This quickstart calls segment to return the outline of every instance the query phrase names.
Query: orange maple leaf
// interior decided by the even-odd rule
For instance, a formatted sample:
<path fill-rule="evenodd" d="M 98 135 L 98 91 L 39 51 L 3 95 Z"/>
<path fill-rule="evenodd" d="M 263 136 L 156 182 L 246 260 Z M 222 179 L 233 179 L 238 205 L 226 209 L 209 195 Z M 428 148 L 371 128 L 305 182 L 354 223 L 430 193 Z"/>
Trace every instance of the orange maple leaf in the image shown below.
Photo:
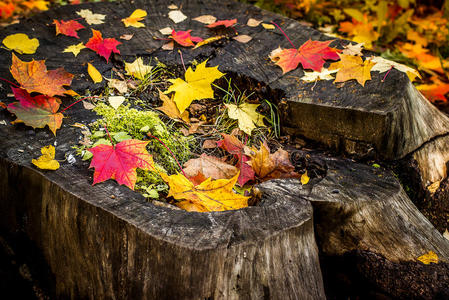
<path fill-rule="evenodd" d="M 337 60 L 340 58 L 338 54 L 339 50 L 328 46 L 334 40 L 324 41 L 325 42 L 308 40 L 298 49 L 290 48 L 292 49 L 276 50 L 271 53 L 270 58 L 273 61 L 282 68 L 284 74 L 297 68 L 300 62 L 304 69 L 311 69 L 315 71 L 321 71 L 326 59 Z"/>
<path fill-rule="evenodd" d="M 371 74 L 370 76 L 371 68 L 376 64 L 369 60 L 363 61 L 360 56 L 354 56 L 341 54 L 341 61 L 335 62 L 330 65 L 329 70 L 338 70 L 334 83 L 347 81 L 352 79 L 356 79 L 363 87 L 366 81 L 371 79 Z"/>
<path fill-rule="evenodd" d="M 195 46 L 194 42 L 198 43 L 199 42 L 203 41 L 203 39 L 199 37 L 191 36 L 190 32 L 193 30 L 181 31 L 176 32 L 174 29 L 170 36 L 171 38 L 179 44 L 186 47 Z"/>
<path fill-rule="evenodd" d="M 56 135 L 56 130 L 61 127 L 63 117 L 62 113 L 56 113 L 59 109 L 60 103 L 59 99 L 42 95 L 31 97 L 27 91 L 23 89 L 11 87 L 15 97 L 20 102 L 14 102 L 8 105 L 7 109 L 16 115 L 18 119 L 13 122 L 16 123 L 23 123 L 34 128 L 43 128 L 48 125 L 51 131 Z"/>
<path fill-rule="evenodd" d="M 63 86 L 71 84 L 74 75 L 67 72 L 62 68 L 48 71 L 45 65 L 45 60 L 26 62 L 21 61 L 13 52 L 12 57 L 11 73 L 17 82 L 30 93 L 32 92 L 36 92 L 50 96 L 69 94 L 73 93 L 73 91 L 64 89 Z"/>
<path fill-rule="evenodd" d="M 431 84 L 426 84 L 418 85 L 417 88 L 428 100 L 432 102 L 441 101 L 447 102 L 448 100 L 445 95 L 449 93 L 449 83 L 447 83 L 440 81 L 437 77 L 433 77 L 429 80 L 433 83 Z"/>
<path fill-rule="evenodd" d="M 236 24 L 237 23 L 237 19 L 232 19 L 230 20 L 223 20 L 217 21 L 213 23 L 206 26 L 206 27 L 210 28 L 214 28 L 219 26 L 230 27 Z"/>
<path fill-rule="evenodd" d="M 54 20 L 53 24 L 55 24 L 56 28 L 56 35 L 61 34 L 68 36 L 79 38 L 77 31 L 81 29 L 86 28 L 84 26 L 75 20 L 63 21 L 65 20 L 57 21 L 59 20 Z"/>
<path fill-rule="evenodd" d="M 93 185 L 94 184 L 110 179 L 114 179 L 120 184 L 126 185 L 131 189 L 133 189 L 137 178 L 136 168 L 140 168 L 145 170 L 154 169 L 154 164 L 152 156 L 146 151 L 146 146 L 150 141 L 142 141 L 134 139 L 130 139 L 121 142 L 113 146 L 102 144 L 88 150 L 94 155 L 89 168 L 95 168 Z"/>
<path fill-rule="evenodd" d="M 103 39 L 101 32 L 93 29 L 92 30 L 93 35 L 85 45 L 85 47 L 86 47 L 94 51 L 101 56 L 105 58 L 107 62 L 112 52 L 120 54 L 120 52 L 116 47 L 122 43 L 113 38 L 107 38 Z"/>
<path fill-rule="evenodd" d="M 373 23 L 369 23 L 365 14 L 365 22 L 359 22 L 353 18 L 351 22 L 346 21 L 340 23 L 339 31 L 347 33 L 351 38 L 354 41 L 358 43 L 364 43 L 364 46 L 369 49 L 372 48 L 372 42 L 376 41 L 379 38 L 380 34 L 373 29 Z"/>

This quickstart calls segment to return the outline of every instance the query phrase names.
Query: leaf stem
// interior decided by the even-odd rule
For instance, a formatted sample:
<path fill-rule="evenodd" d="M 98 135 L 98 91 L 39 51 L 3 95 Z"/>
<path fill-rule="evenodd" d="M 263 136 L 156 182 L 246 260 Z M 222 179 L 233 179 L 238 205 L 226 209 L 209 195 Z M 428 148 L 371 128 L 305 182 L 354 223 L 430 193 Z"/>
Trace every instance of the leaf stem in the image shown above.
<path fill-rule="evenodd" d="M 115 148 L 114 142 L 113 141 L 107 128 L 107 124 L 105 123 L 104 122 L 104 126 L 109 139 L 114 148 Z"/>
<path fill-rule="evenodd" d="M 181 171 L 186 178 L 188 178 L 183 169 L 181 165 L 169 147 L 162 141 L 158 138 L 152 135 L 148 134 L 147 135 L 148 137 L 153 138 L 155 139 L 165 147 L 169 152 L 173 158 L 174 158 L 178 165 Z"/>
<path fill-rule="evenodd" d="M 292 46 L 292 47 L 296 49 L 295 45 L 294 45 L 290 39 L 282 29 L 279 25 L 272 21 L 270 22 L 275 25 L 283 34 L 285 36 Z"/>
<path fill-rule="evenodd" d="M 21 88 L 19 86 L 8 80 L 4 78 L 0 77 L 0 80 L 2 80 L 12 85 L 17 88 Z"/>
<path fill-rule="evenodd" d="M 183 56 L 181 50 L 178 49 L 178 53 L 180 54 L 181 61 L 185 72 L 186 72 L 186 68 L 184 63 Z"/>
<path fill-rule="evenodd" d="M 391 66 L 389 70 L 387 72 L 384 77 L 381 81 L 382 82 L 384 82 L 386 78 L 391 71 L 394 67 L 395 66 Z"/>
<path fill-rule="evenodd" d="M 61 112 L 62 113 L 71 107 L 79 102 L 88 98 L 97 98 L 97 96 L 88 96 L 81 98 L 68 106 L 69 107 L 64 108 Z"/>

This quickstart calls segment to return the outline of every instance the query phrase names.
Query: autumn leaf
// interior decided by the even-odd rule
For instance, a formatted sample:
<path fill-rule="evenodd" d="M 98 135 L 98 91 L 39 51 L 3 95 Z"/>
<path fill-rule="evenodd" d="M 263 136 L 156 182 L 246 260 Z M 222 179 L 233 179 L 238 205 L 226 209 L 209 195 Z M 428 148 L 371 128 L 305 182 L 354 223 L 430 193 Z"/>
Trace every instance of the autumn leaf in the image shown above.
<path fill-rule="evenodd" d="M 64 53 L 68 52 L 73 53 L 74 56 L 76 57 L 79 53 L 81 50 L 86 48 L 82 42 L 76 45 L 71 45 L 64 49 L 63 51 Z"/>
<path fill-rule="evenodd" d="M 155 108 L 163 112 L 169 117 L 173 119 L 176 119 L 181 120 L 187 123 L 188 124 L 190 124 L 189 114 L 188 111 L 184 111 L 181 115 L 178 108 L 177 107 L 175 102 L 169 97 L 160 91 L 159 92 L 159 96 L 162 101 L 163 101 L 163 105 L 160 107 Z"/>
<path fill-rule="evenodd" d="M 34 54 L 39 46 L 39 40 L 35 38 L 31 39 L 25 34 L 21 33 L 20 33 L 9 35 L 3 39 L 3 43 L 8 50 L 13 50 L 21 54 Z"/>
<path fill-rule="evenodd" d="M 137 178 L 136 168 L 140 168 L 145 170 L 154 169 L 153 157 L 146 151 L 146 145 L 150 142 L 133 139 L 129 139 L 121 142 L 114 146 L 102 144 L 88 150 L 94 155 L 89 168 L 95 168 L 93 185 L 94 184 L 110 179 L 114 179 L 120 184 L 127 185 L 130 189 L 134 189 Z"/>
<path fill-rule="evenodd" d="M 294 166 L 290 163 L 288 152 L 280 148 L 276 152 L 271 154 L 267 144 L 264 141 L 261 145 L 259 150 L 254 147 L 253 146 L 249 152 L 247 149 L 246 154 L 252 159 L 248 163 L 253 169 L 258 178 L 264 181 L 266 180 L 280 178 L 295 178 L 300 177 L 298 173 L 294 172 Z"/>
<path fill-rule="evenodd" d="M 46 125 L 56 136 L 56 130 L 61 127 L 63 117 L 62 113 L 58 113 L 60 103 L 58 99 L 44 95 L 40 95 L 33 97 L 25 90 L 23 89 L 11 87 L 15 97 L 20 102 L 14 102 L 8 105 L 7 109 L 16 115 L 18 119 L 13 123 L 18 123 L 22 122 L 26 125 L 35 128 L 44 128 Z"/>
<path fill-rule="evenodd" d="M 251 135 L 252 130 L 258 126 L 265 126 L 263 122 L 264 116 L 256 112 L 256 110 L 259 104 L 254 104 L 244 103 L 239 105 L 231 104 L 224 104 L 228 109 L 228 116 L 232 119 L 238 120 L 238 127 L 247 134 Z"/>
<path fill-rule="evenodd" d="M 350 43 L 346 45 L 342 51 L 342 54 L 358 56 L 363 56 L 362 50 L 364 50 L 361 48 L 364 48 L 364 43 L 359 43 L 352 45 L 354 44 Z"/>
<path fill-rule="evenodd" d="M 219 36 L 214 36 L 201 41 L 197 43 L 193 49 L 195 49 L 204 45 L 209 44 L 216 41 L 220 40 L 227 37 L 226 35 L 217 35 Z"/>
<path fill-rule="evenodd" d="M 90 25 L 94 25 L 103 24 L 105 19 L 106 15 L 100 14 L 95 14 L 91 11 L 87 9 L 83 9 L 79 11 L 78 10 L 77 14 L 85 19 L 86 22 Z"/>
<path fill-rule="evenodd" d="M 179 23 L 187 19 L 187 15 L 186 17 L 180 10 L 173 10 L 168 13 L 168 17 L 175 23 Z"/>
<path fill-rule="evenodd" d="M 379 56 L 374 56 L 368 59 L 375 63 L 375 64 L 371 70 L 372 71 L 378 71 L 381 73 L 388 71 L 392 68 L 394 68 L 399 71 L 406 73 L 410 80 L 411 81 L 415 81 L 416 77 L 421 78 L 419 72 L 414 69 L 402 64 L 396 63 L 396 62 L 385 59 Z"/>
<path fill-rule="evenodd" d="M 8 3 L 4 2 L 0 2 L 0 18 L 5 19 L 7 19 L 13 15 L 14 11 L 16 8 L 14 4 L 10 2 Z"/>
<path fill-rule="evenodd" d="M 92 64 L 88 63 L 88 73 L 91 78 L 92 79 L 94 83 L 99 83 L 103 81 L 103 78 L 101 74 Z"/>
<path fill-rule="evenodd" d="M 319 72 L 315 71 L 311 72 L 304 72 L 304 76 L 300 78 L 302 80 L 308 82 L 314 82 L 318 80 L 332 80 L 335 78 L 331 75 L 337 72 L 339 71 L 337 70 L 329 70 L 324 68 Z"/>
<path fill-rule="evenodd" d="M 355 42 L 360 43 L 364 43 L 365 47 L 371 49 L 372 47 L 372 43 L 378 39 L 380 35 L 374 30 L 372 21 L 371 23 L 366 19 L 362 22 L 358 21 L 354 19 L 350 22 L 346 21 L 340 23 L 339 31 L 347 33 L 351 39 Z"/>
<path fill-rule="evenodd" d="M 210 177 L 213 179 L 228 179 L 233 177 L 239 172 L 238 168 L 234 166 L 222 161 L 217 157 L 206 155 L 208 154 L 203 153 L 199 158 L 191 159 L 184 163 L 184 171 L 187 177 L 190 178 L 195 176 L 199 173 L 202 173 L 206 178 Z"/>
<path fill-rule="evenodd" d="M 417 258 L 417 260 L 421 261 L 422 263 L 427 264 L 433 263 L 437 264 L 439 261 L 438 255 L 433 251 L 430 251 L 425 254 Z"/>
<path fill-rule="evenodd" d="M 436 56 L 429 53 L 429 49 L 423 48 L 421 44 L 415 44 L 405 43 L 397 47 L 405 57 L 416 59 L 416 62 L 421 69 L 433 70 L 442 73 L 444 72 L 439 57 Z"/>
<path fill-rule="evenodd" d="M 143 64 L 143 60 L 141 57 L 137 57 L 133 63 L 129 63 L 125 62 L 125 67 L 126 75 L 130 75 L 133 76 L 138 79 L 143 80 L 145 79 L 145 75 L 151 72 L 152 68 L 152 66 Z"/>
<path fill-rule="evenodd" d="M 59 20 L 54 20 L 53 23 L 56 27 L 56 35 L 61 34 L 72 37 L 79 38 L 77 31 L 81 29 L 86 28 L 84 26 L 75 20 L 71 20 L 67 21 L 62 20 L 58 21 Z"/>
<path fill-rule="evenodd" d="M 191 181 L 181 174 L 172 175 L 168 176 L 167 174 L 161 173 L 161 177 L 167 182 L 170 187 L 168 197 L 172 197 L 177 200 L 186 200 L 176 204 L 179 206 L 190 211 L 201 211 L 199 212 L 233 210 L 243 208 L 248 206 L 248 197 L 237 194 L 232 189 L 237 181 L 238 174 L 230 179 L 223 179 L 213 180 L 209 177 L 198 185 L 194 185 Z"/>
<path fill-rule="evenodd" d="M 63 68 L 47 71 L 45 64 L 45 60 L 26 62 L 21 61 L 20 59 L 13 54 L 12 57 L 12 65 L 10 71 L 15 80 L 20 84 L 22 88 L 26 89 L 29 93 L 36 92 L 50 96 L 69 94 L 72 90 L 67 90 L 62 87 L 65 85 L 70 85 L 73 77 L 73 75 L 67 72 Z"/>
<path fill-rule="evenodd" d="M 55 170 L 59 169 L 60 165 L 59 162 L 54 159 L 55 157 L 55 150 L 54 146 L 50 145 L 47 146 L 43 147 L 42 146 L 41 151 L 42 155 L 37 159 L 32 159 L 32 163 L 38 167 L 38 168 L 48 170 Z"/>
<path fill-rule="evenodd" d="M 185 80 L 178 78 L 169 80 L 172 84 L 165 93 L 175 92 L 174 100 L 181 114 L 183 113 L 193 100 L 199 100 L 207 98 L 213 98 L 214 94 L 211 85 L 215 80 L 221 78 L 224 74 L 218 70 L 218 66 L 212 67 L 206 67 L 207 60 L 197 65 L 195 71 L 190 66 L 185 73 Z"/>
<path fill-rule="evenodd" d="M 445 95 L 449 93 L 449 83 L 447 83 L 443 82 L 436 77 L 435 76 L 430 78 L 431 83 L 430 84 L 426 84 L 418 85 L 417 88 L 429 101 L 434 102 L 438 101 L 438 100 L 446 102 L 447 100 L 446 96 Z"/>
<path fill-rule="evenodd" d="M 192 19 L 193 20 L 197 21 L 204 24 L 210 24 L 214 23 L 217 19 L 215 16 L 209 15 L 202 15 Z"/>
<path fill-rule="evenodd" d="M 184 31 L 180 31 L 176 32 L 175 30 L 172 30 L 170 37 L 171 38 L 179 44 L 186 47 L 195 46 L 194 42 L 197 43 L 203 41 L 203 39 L 199 37 L 195 37 L 190 35 L 191 30 Z"/>
<path fill-rule="evenodd" d="M 357 56 L 346 55 L 342 54 L 341 57 L 341 61 L 335 62 L 330 65 L 329 70 L 334 70 L 338 69 L 334 83 L 338 82 L 342 82 L 354 79 L 363 86 L 367 80 L 371 80 L 370 70 L 376 64 L 369 59 L 363 61 L 361 57 Z"/>
<path fill-rule="evenodd" d="M 321 71 L 326 59 L 335 60 L 341 59 L 338 54 L 339 50 L 328 46 L 333 40 L 321 42 L 322 41 L 316 41 L 308 40 L 298 49 L 286 49 L 274 52 L 273 51 L 269 58 L 282 68 L 284 74 L 297 68 L 300 62 L 304 69 L 311 69 L 315 71 Z"/>
<path fill-rule="evenodd" d="M 237 19 L 232 19 L 230 20 L 223 20 L 217 21 L 213 23 L 207 25 L 206 27 L 210 28 L 214 28 L 219 26 L 230 27 L 236 24 L 237 23 Z"/>
<path fill-rule="evenodd" d="M 140 9 L 136 9 L 129 17 L 122 19 L 122 21 L 126 27 L 130 27 L 129 26 L 138 28 L 143 27 L 146 25 L 140 22 L 138 22 L 143 20 L 146 15 L 147 17 L 147 12 L 144 10 Z"/>
<path fill-rule="evenodd" d="M 105 58 L 107 62 L 112 52 L 120 54 L 120 52 L 116 47 L 122 43 L 113 38 L 107 38 L 103 39 L 102 36 L 101 32 L 96 30 L 92 29 L 93 35 L 85 45 L 88 48 L 94 51 L 101 56 Z"/>

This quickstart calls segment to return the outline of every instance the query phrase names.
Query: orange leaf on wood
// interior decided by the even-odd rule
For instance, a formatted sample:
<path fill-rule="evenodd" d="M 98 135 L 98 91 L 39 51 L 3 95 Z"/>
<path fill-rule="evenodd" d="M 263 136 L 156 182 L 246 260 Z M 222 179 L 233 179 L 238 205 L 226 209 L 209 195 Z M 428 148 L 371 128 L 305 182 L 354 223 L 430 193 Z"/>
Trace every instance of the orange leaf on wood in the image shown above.
<path fill-rule="evenodd" d="M 12 75 L 19 84 L 30 93 L 35 92 L 41 93 L 50 96 L 69 94 L 72 90 L 67 90 L 62 87 L 65 85 L 70 85 L 72 81 L 73 75 L 67 72 L 63 68 L 47 71 L 45 64 L 45 60 L 26 62 L 22 61 L 12 53 L 12 63 L 10 71 Z"/>
<path fill-rule="evenodd" d="M 203 39 L 199 37 L 191 36 L 190 32 L 193 30 L 181 31 L 176 32 L 174 29 L 170 36 L 171 38 L 179 44 L 186 47 L 195 46 L 194 42 L 197 43 L 203 41 Z"/>
<path fill-rule="evenodd" d="M 311 69 L 315 71 L 321 71 L 326 59 L 335 60 L 341 59 L 338 54 L 339 50 L 328 46 L 333 40 L 321 42 L 322 41 L 316 41 L 308 40 L 298 49 L 286 49 L 275 52 L 270 55 L 270 59 L 282 68 L 284 74 L 297 68 L 300 62 L 304 69 Z"/>
<path fill-rule="evenodd" d="M 237 19 L 232 19 L 230 20 L 223 20 L 217 21 L 213 23 L 206 26 L 206 27 L 210 28 L 214 28 L 220 26 L 230 27 L 236 24 L 237 23 Z"/>
<path fill-rule="evenodd" d="M 371 70 L 375 63 L 367 59 L 364 62 L 360 56 L 354 56 L 341 54 L 341 61 L 335 62 L 330 65 L 329 70 L 338 70 L 334 83 L 337 82 L 344 82 L 349 80 L 354 79 L 363 86 L 367 80 L 371 80 Z"/>
<path fill-rule="evenodd" d="M 114 179 L 119 183 L 127 186 L 133 190 L 137 179 L 136 168 L 140 168 L 145 170 L 154 169 L 154 164 L 152 156 L 147 152 L 146 147 L 149 141 L 142 141 L 134 139 L 131 139 L 120 142 L 114 146 L 102 144 L 88 150 L 94 155 L 89 168 L 95 168 L 93 185 L 94 184 L 110 179 Z"/>
<path fill-rule="evenodd" d="M 8 110 L 16 115 L 18 119 L 13 123 L 18 123 L 22 122 L 26 125 L 36 128 L 43 128 L 47 125 L 56 136 L 56 130 L 61 127 L 63 117 L 62 113 L 58 113 L 60 105 L 59 99 L 43 95 L 32 97 L 30 95 L 26 90 L 18 88 L 11 87 L 15 97 L 20 102 L 15 102 L 8 105 Z"/>
<path fill-rule="evenodd" d="M 216 157 L 208 155 L 204 153 L 199 157 L 201 158 L 191 159 L 184 164 L 184 171 L 188 178 L 195 177 L 198 173 L 202 173 L 206 178 L 210 177 L 213 179 L 228 179 L 234 177 L 238 172 L 238 168 L 222 161 Z"/>
<path fill-rule="evenodd" d="M 53 24 L 55 24 L 56 28 L 56 35 L 61 34 L 68 36 L 79 38 L 77 31 L 81 29 L 86 28 L 84 26 L 75 20 L 63 21 L 65 20 L 57 21 L 59 20 L 54 20 Z"/>
<path fill-rule="evenodd" d="M 418 85 L 417 88 L 428 100 L 432 102 L 441 101 L 447 102 L 448 100 L 445 95 L 449 93 L 449 83 L 446 83 L 441 81 L 436 77 L 432 77 L 431 79 L 432 83 L 430 84 L 426 84 Z"/>
<path fill-rule="evenodd" d="M 101 56 L 105 58 L 107 62 L 112 52 L 120 54 L 120 52 L 116 47 L 122 43 L 118 41 L 114 38 L 107 38 L 103 39 L 101 32 L 96 30 L 92 29 L 93 35 L 85 45 L 85 47 L 86 47 L 94 51 Z"/>

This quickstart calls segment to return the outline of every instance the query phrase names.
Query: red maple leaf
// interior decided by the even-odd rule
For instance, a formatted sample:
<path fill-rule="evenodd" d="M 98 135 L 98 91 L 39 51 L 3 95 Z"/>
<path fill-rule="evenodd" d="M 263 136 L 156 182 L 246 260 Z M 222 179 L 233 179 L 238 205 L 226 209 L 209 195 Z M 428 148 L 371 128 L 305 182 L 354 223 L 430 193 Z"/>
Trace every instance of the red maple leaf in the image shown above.
<path fill-rule="evenodd" d="M 316 41 L 308 40 L 298 49 L 291 48 L 282 50 L 271 55 L 270 58 L 277 63 L 276 64 L 282 68 L 284 74 L 297 68 L 300 62 L 304 69 L 311 69 L 315 71 L 321 71 L 326 59 L 335 60 L 341 59 L 338 54 L 339 50 L 328 46 L 333 40 L 321 42 L 322 41 Z"/>
<path fill-rule="evenodd" d="M 88 48 L 94 51 L 98 54 L 103 57 L 108 61 L 109 58 L 112 52 L 120 54 L 120 52 L 116 47 L 122 43 L 118 41 L 114 38 L 107 38 L 103 39 L 102 36 L 101 32 L 96 30 L 92 29 L 93 35 L 85 45 Z"/>
<path fill-rule="evenodd" d="M 243 153 L 244 148 L 244 144 L 234 136 L 226 134 L 222 134 L 223 140 L 217 141 L 217 146 L 225 150 L 231 154 L 233 154 L 236 159 L 238 159 L 238 164 L 237 162 L 236 167 L 240 169 L 240 173 L 238 178 L 238 182 L 241 187 L 247 182 L 255 179 L 255 173 L 252 167 L 245 162 L 250 160 L 249 156 Z"/>
<path fill-rule="evenodd" d="M 133 190 L 137 177 L 136 168 L 140 168 L 145 170 L 154 169 L 154 163 L 151 155 L 147 153 L 146 146 L 149 142 L 133 139 L 120 142 L 114 146 L 101 144 L 88 150 L 94 155 L 89 168 L 95 168 L 93 185 L 94 184 L 110 179 L 114 179 L 119 183 L 127 186 Z"/>
<path fill-rule="evenodd" d="M 68 36 L 79 38 L 77 31 L 81 29 L 86 28 L 83 25 L 78 22 L 74 20 L 64 21 L 65 20 L 57 21 L 59 20 L 54 20 L 53 24 L 55 24 L 56 28 L 56 35 L 61 34 Z"/>
<path fill-rule="evenodd" d="M 180 31 L 176 32 L 177 31 L 173 30 L 170 37 L 179 44 L 186 47 L 193 46 L 195 46 L 194 42 L 197 43 L 203 41 L 203 39 L 199 37 L 191 36 L 190 32 L 193 30 L 184 31 Z"/>
<path fill-rule="evenodd" d="M 13 122 L 16 123 L 23 123 L 34 128 L 43 128 L 47 125 L 56 136 L 56 130 L 61 127 L 63 117 L 62 113 L 57 113 L 60 106 L 60 100 L 56 98 L 44 95 L 40 95 L 33 97 L 24 89 L 11 87 L 15 97 L 20 102 L 15 102 L 8 105 L 7 109 L 16 115 L 18 119 Z"/>
<path fill-rule="evenodd" d="M 230 27 L 236 24 L 237 23 L 237 19 L 233 19 L 231 20 L 223 20 L 217 21 L 213 23 L 206 26 L 206 27 L 210 28 L 214 28 L 220 26 Z"/>

